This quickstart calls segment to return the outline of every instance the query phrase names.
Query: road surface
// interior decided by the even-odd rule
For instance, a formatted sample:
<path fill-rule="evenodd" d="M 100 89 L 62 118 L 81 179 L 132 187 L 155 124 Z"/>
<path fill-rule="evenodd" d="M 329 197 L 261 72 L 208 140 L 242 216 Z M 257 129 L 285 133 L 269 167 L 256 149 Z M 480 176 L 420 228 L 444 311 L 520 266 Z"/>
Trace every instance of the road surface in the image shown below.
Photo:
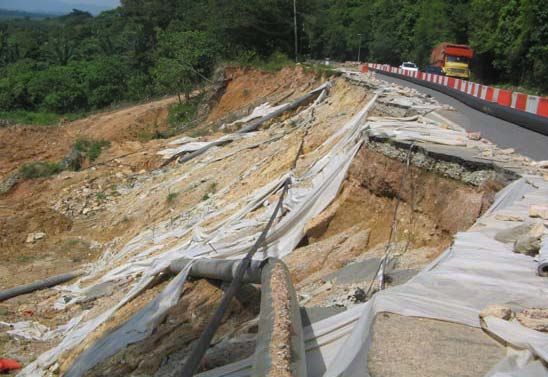
<path fill-rule="evenodd" d="M 376 73 L 380 79 L 400 85 L 416 89 L 437 99 L 440 103 L 452 106 L 457 111 L 451 111 L 443 110 L 438 112 L 450 120 L 460 125 L 470 131 L 480 131 L 483 137 L 504 148 L 514 148 L 516 152 L 536 160 L 548 160 L 548 136 L 535 132 L 514 124 L 478 111 L 447 95 L 419 85 L 417 85 L 411 82 L 388 76 L 380 73 Z"/>

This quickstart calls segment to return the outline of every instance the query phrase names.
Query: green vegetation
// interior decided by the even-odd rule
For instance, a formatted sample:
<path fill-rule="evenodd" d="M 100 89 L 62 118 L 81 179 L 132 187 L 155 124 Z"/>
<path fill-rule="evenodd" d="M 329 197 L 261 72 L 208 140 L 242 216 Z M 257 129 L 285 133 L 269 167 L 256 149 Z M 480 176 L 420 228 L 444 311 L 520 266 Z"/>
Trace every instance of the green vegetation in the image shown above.
<path fill-rule="evenodd" d="M 58 114 L 46 112 L 34 112 L 22 110 L 13 111 L 12 112 L 4 111 L 0 112 L 0 119 L 7 121 L 10 123 L 29 124 L 50 125 L 59 123 L 63 117 Z"/>
<path fill-rule="evenodd" d="M 236 57 L 235 62 L 239 65 L 245 67 L 251 67 L 260 69 L 267 72 L 275 72 L 280 70 L 286 67 L 290 67 L 295 65 L 295 61 L 290 59 L 286 54 L 279 51 L 275 51 L 270 55 L 263 57 L 259 56 L 253 51 L 245 51 L 244 53 Z"/>
<path fill-rule="evenodd" d="M 168 118 L 168 124 L 172 127 L 176 128 L 180 128 L 189 125 L 187 124 L 195 120 L 197 111 L 200 104 L 203 98 L 201 95 L 193 97 L 186 101 L 181 103 L 177 103 L 170 105 L 169 109 Z"/>
<path fill-rule="evenodd" d="M 110 142 L 107 140 L 98 140 L 82 138 L 77 140 L 73 146 L 73 150 L 79 153 L 86 159 L 90 161 L 94 161 L 98 158 L 102 151 L 110 146 Z"/>
<path fill-rule="evenodd" d="M 215 182 L 213 182 L 208 185 L 208 186 L 205 193 L 202 198 L 202 201 L 204 201 L 210 198 L 212 194 L 214 194 L 217 190 L 217 183 Z"/>
<path fill-rule="evenodd" d="M 0 111 L 0 119 L 15 124 L 44 125 L 53 125 L 62 123 L 68 121 L 73 121 L 83 116 L 84 114 L 75 113 L 63 114 L 64 115 L 50 112 L 33 111 L 19 110 L 13 111 Z"/>
<path fill-rule="evenodd" d="M 204 85 L 218 62 L 225 61 L 272 71 L 294 64 L 293 9 L 285 0 L 240 0 L 222 1 L 200 0 L 121 0 L 121 7 L 95 16 L 77 9 L 65 16 L 42 19 L 17 18 L 0 19 L 0 118 L 20 122 L 53 124 L 65 114 L 82 113 L 121 103 L 144 100 L 168 93 L 189 98 L 192 91 Z M 360 46 L 362 60 L 396 65 L 410 59 L 423 66 L 427 63 L 432 47 L 442 41 L 470 44 L 477 53 L 472 69 L 476 79 L 488 83 L 500 83 L 531 88 L 541 93 L 548 93 L 548 15 L 544 2 L 539 0 L 370 0 L 298 0 L 297 5 L 299 60 L 312 59 L 355 60 Z M 185 109 L 173 113 L 189 113 Z"/>
<path fill-rule="evenodd" d="M 19 170 L 22 177 L 28 179 L 47 177 L 57 174 L 65 170 L 70 170 L 77 171 L 81 169 L 82 165 L 86 160 L 90 162 L 95 161 L 104 149 L 110 147 L 110 142 L 106 140 L 102 140 L 86 139 L 82 138 L 77 140 L 72 147 L 71 152 L 62 161 L 56 162 L 35 162 L 23 165 Z M 105 193 L 97 193 L 97 199 L 102 200 L 106 199 Z"/>
<path fill-rule="evenodd" d="M 26 164 L 20 168 L 20 172 L 24 179 L 33 179 L 37 178 L 48 177 L 57 174 L 63 170 L 63 167 L 61 163 L 51 162 L 36 162 L 32 163 Z"/>
<path fill-rule="evenodd" d="M 13 10 L 0 9 L 0 20 L 15 19 L 19 18 L 26 19 L 36 19 L 38 20 L 52 17 L 52 14 L 39 13 Z"/>
<path fill-rule="evenodd" d="M 178 192 L 170 192 L 167 197 L 166 200 L 167 203 L 169 204 L 173 204 L 178 196 Z"/>

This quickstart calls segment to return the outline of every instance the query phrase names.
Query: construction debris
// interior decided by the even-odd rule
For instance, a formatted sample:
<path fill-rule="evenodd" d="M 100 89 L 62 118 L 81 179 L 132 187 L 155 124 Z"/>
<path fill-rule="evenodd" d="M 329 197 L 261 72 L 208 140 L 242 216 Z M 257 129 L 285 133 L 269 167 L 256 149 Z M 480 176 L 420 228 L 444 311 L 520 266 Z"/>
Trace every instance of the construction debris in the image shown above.
<path fill-rule="evenodd" d="M 417 342 L 436 344 L 436 335 L 461 333 L 460 340 L 477 348 L 474 371 L 503 373 L 501 365 L 509 365 L 515 375 L 529 376 L 521 368 L 546 372 L 546 367 L 534 360 L 548 361 L 546 340 L 530 331 L 545 332 L 543 308 L 548 307 L 546 279 L 536 275 L 544 272 L 546 236 L 543 207 L 548 187 L 541 174 L 542 167 L 508 149 L 502 149 L 432 114 L 445 107 L 418 92 L 380 81 L 374 75 L 345 71 L 328 83 L 303 73 L 276 75 L 270 88 L 255 97 L 242 95 L 249 81 L 233 78 L 199 130 L 210 130 L 207 134 L 188 133 L 169 140 L 156 140 L 124 146 L 127 157 L 105 156 L 109 163 L 81 172 L 28 183 L 51 193 L 46 199 L 51 220 L 35 241 L 36 227 L 25 231 L 18 243 L 30 248 L 36 241 L 63 256 L 86 241 L 85 253 L 70 256 L 85 267 L 85 274 L 73 283 L 8 301 L 0 319 L 19 335 L 7 332 L 2 352 L 23 352 L 27 358 L 20 376 L 141 375 L 172 376 L 181 368 L 222 295 L 219 285 L 187 279 L 189 267 L 171 275 L 170 264 L 183 257 L 190 259 L 240 260 L 251 249 L 272 216 L 272 227 L 255 256 L 257 264 L 268 257 L 283 258 L 297 291 L 303 313 L 321 313 L 309 320 L 303 334 L 308 375 L 361 375 L 368 370 L 391 376 L 388 363 L 378 363 L 392 340 L 389 312 L 398 315 L 408 341 L 401 354 L 420 359 L 440 375 L 452 369 L 456 346 L 448 336 L 438 360 L 430 364 Z M 252 375 L 257 328 L 256 293 L 251 287 L 249 297 L 236 296 L 219 325 L 200 370 L 202 376 Z M 268 354 L 275 365 L 273 375 L 288 376 L 296 354 L 289 344 L 294 332 L 292 316 L 300 309 L 287 306 L 289 291 L 276 288 L 275 347 Z M 522 348 L 527 362 L 514 365 L 502 350 L 504 346 Z M 21 302 L 35 304 L 33 321 L 24 320 L 14 308 Z M 20 351 L 17 341 L 24 334 L 31 337 L 30 350 Z M 27 186 L 10 190 L 13 200 L 26 195 Z M 480 331 L 481 327 L 503 341 L 499 344 Z M 235 104 L 232 100 L 246 97 L 248 101 Z M 35 234 L 27 246 L 25 234 Z M 281 281 L 272 274 L 273 287 Z M 538 261 L 529 256 L 540 251 Z M 458 367 L 466 370 L 466 359 Z M 286 87 L 276 80 L 287 79 Z M 398 204 L 394 222 L 391 215 Z"/>

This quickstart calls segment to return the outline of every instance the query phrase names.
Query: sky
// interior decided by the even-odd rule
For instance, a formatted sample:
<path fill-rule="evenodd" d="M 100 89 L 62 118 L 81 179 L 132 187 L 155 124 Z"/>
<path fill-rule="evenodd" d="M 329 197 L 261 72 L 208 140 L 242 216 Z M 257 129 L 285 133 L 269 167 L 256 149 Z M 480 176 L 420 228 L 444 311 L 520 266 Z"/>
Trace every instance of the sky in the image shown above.
<path fill-rule="evenodd" d="M 96 14 L 101 11 L 114 8 L 119 5 L 119 0 L 0 0 L 0 9 L 18 10 L 34 12 L 59 13 L 68 13 L 74 8 L 91 12 L 91 13 Z"/>

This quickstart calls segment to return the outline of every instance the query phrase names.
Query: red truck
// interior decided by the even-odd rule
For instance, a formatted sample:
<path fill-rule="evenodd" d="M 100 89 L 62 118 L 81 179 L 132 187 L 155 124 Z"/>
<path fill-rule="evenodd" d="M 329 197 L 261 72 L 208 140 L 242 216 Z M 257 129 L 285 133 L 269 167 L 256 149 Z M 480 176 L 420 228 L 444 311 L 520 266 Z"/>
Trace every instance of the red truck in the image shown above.
<path fill-rule="evenodd" d="M 444 75 L 454 77 L 469 79 L 470 75 L 470 70 L 469 65 L 474 53 L 470 46 L 466 45 L 453 44 L 446 42 L 442 42 L 433 49 L 430 60 L 430 65 L 441 69 Z"/>

